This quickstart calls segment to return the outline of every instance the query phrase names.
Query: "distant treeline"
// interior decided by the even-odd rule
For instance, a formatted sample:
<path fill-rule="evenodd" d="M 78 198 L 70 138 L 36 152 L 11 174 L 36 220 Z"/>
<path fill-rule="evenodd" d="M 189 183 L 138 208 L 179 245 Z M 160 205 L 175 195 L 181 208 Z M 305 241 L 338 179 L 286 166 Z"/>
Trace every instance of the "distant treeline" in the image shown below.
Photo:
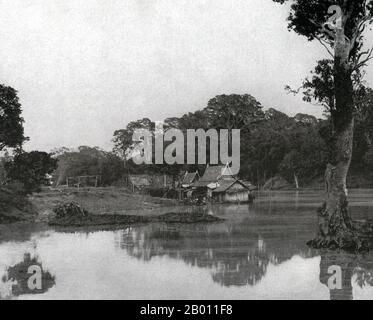
<path fill-rule="evenodd" d="M 241 166 L 240 177 L 249 180 L 258 185 L 262 185 L 270 178 L 280 175 L 290 183 L 302 187 L 323 176 L 326 165 L 333 151 L 330 147 L 332 128 L 328 117 L 321 119 L 305 114 L 297 114 L 294 118 L 272 108 L 264 111 L 260 102 L 250 95 L 220 95 L 210 100 L 206 108 L 195 112 L 186 114 L 179 118 L 167 118 L 164 122 L 166 128 L 177 128 L 184 131 L 188 129 L 241 129 Z M 354 152 L 351 174 L 355 177 L 353 182 L 355 186 L 367 186 L 370 180 L 373 187 L 373 175 L 369 174 L 373 167 L 373 148 L 372 144 L 373 130 L 373 91 L 368 89 L 355 123 Z M 114 137 L 114 152 L 121 156 L 132 144 L 132 135 L 135 129 L 142 128 L 154 131 L 155 123 L 146 118 L 129 123 L 126 128 L 115 132 Z M 199 169 L 203 171 L 204 167 L 189 166 L 135 166 L 130 160 L 127 165 L 129 171 L 147 173 L 180 172 L 186 169 L 192 170 Z M 356 176 L 365 177 L 364 181 L 360 181 Z"/>
<path fill-rule="evenodd" d="M 332 129 L 329 118 L 321 119 L 305 114 L 297 114 L 294 118 L 272 108 L 264 111 L 262 105 L 253 97 L 249 95 L 220 95 L 210 100 L 206 108 L 195 112 L 186 114 L 179 118 L 168 118 L 164 120 L 165 131 L 169 128 L 177 128 L 183 131 L 190 129 L 241 129 L 241 163 L 240 178 L 262 185 L 272 177 L 280 176 L 295 186 L 304 187 L 323 176 L 328 159 L 333 151 L 329 146 Z M 205 166 L 171 165 L 136 165 L 130 160 L 126 160 L 126 151 L 133 146 L 132 136 L 135 129 L 147 129 L 154 132 L 155 124 L 152 120 L 146 118 L 128 123 L 126 128 L 115 131 L 113 140 L 114 146 L 113 151 L 107 152 L 95 147 L 82 146 L 75 150 L 64 148 L 53 151 L 53 156 L 58 159 L 58 167 L 54 174 L 56 184 L 65 184 L 68 177 L 91 175 L 101 175 L 101 185 L 112 185 L 122 180 L 127 174 L 164 174 L 179 175 L 186 170 L 200 170 L 202 174 Z M 355 122 L 354 153 L 351 168 L 351 175 L 354 186 L 373 186 L 373 144 L 373 95 L 372 90 L 368 90 L 365 104 Z M 4 158 L 0 163 L 0 178 L 3 174 L 1 168 Z"/>

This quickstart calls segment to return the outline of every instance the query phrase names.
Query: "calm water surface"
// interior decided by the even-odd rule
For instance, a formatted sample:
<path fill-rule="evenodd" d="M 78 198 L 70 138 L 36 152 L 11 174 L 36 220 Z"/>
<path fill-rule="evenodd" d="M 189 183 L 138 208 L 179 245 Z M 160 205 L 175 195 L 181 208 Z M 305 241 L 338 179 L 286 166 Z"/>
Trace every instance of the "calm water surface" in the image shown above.
<path fill-rule="evenodd" d="M 208 225 L 177 225 L 157 224 L 112 231 L 78 232 L 47 229 L 34 226 L 12 226 L 9 231 L 0 235 L 0 299 L 224 299 L 373 299 L 373 254 L 359 256 L 311 250 L 304 244 L 315 235 L 316 216 L 315 212 L 322 198 L 321 192 L 278 192 L 261 194 L 252 205 L 213 207 L 209 209 L 212 214 L 225 218 L 225 222 Z M 351 194 L 351 212 L 355 218 L 373 218 L 373 190 L 354 190 Z M 27 285 L 27 270 L 29 265 L 41 265 L 43 272 L 43 286 L 41 290 L 30 292 Z M 327 283 L 330 276 L 328 270 L 330 266 L 340 266 L 343 278 L 341 290 L 329 290 Z"/>

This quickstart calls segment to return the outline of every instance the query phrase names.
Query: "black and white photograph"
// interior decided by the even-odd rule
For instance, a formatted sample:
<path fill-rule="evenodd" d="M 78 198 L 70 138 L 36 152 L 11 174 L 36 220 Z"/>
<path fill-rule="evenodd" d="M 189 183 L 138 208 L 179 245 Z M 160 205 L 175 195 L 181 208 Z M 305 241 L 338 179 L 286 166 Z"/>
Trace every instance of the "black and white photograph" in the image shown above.
<path fill-rule="evenodd" d="M 238 316 L 237 302 L 246 307 L 254 300 L 373 300 L 373 0 L 0 0 L 0 300 L 111 300 L 135 302 L 126 309 L 140 318 L 163 319 L 218 317 L 232 319 Z"/>

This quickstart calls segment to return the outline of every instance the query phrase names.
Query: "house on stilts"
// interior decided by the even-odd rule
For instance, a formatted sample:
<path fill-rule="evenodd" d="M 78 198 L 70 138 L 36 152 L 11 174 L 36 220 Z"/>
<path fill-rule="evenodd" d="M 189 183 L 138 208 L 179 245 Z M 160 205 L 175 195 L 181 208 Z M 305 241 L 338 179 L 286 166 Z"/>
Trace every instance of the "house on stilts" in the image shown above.
<path fill-rule="evenodd" d="M 227 203 L 247 203 L 252 202 L 254 198 L 252 192 L 256 188 L 249 183 L 243 182 L 233 175 L 228 164 L 227 165 L 207 166 L 204 174 L 198 181 L 192 184 L 193 193 L 193 197 L 199 199 L 200 202 Z"/>
<path fill-rule="evenodd" d="M 188 199 L 192 198 L 193 188 L 193 184 L 197 182 L 200 178 L 200 176 L 198 170 L 194 172 L 190 172 L 186 171 L 186 172 L 182 178 L 179 185 L 180 191 L 180 199 Z"/>

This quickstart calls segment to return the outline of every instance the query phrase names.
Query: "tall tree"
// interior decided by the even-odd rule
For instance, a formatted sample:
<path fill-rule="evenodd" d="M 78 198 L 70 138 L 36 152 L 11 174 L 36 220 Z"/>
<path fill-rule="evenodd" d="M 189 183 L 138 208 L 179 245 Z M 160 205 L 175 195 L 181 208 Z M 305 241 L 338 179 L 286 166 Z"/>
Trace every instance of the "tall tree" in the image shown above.
<path fill-rule="evenodd" d="M 241 95 L 234 94 L 230 95 L 220 95 L 215 97 L 209 101 L 207 106 L 203 111 L 209 121 L 210 126 L 217 129 L 244 129 L 249 127 L 253 124 L 263 119 L 264 117 L 261 104 L 253 97 L 247 94 Z"/>
<path fill-rule="evenodd" d="M 117 155 L 111 152 L 107 152 L 95 147 L 80 146 L 77 151 L 66 148 L 62 148 L 55 151 L 53 155 L 58 161 L 58 165 L 55 173 L 57 186 L 65 183 L 67 178 L 76 178 L 79 176 L 101 176 L 100 185 L 108 186 L 122 178 L 125 172 L 125 169 L 123 165 L 123 160 Z"/>
<path fill-rule="evenodd" d="M 326 146 L 318 131 L 320 124 L 316 122 L 316 124 L 300 122 L 293 126 L 289 136 L 290 143 L 289 152 L 284 158 L 280 166 L 280 174 L 290 182 L 294 181 L 296 187 L 298 188 L 318 177 L 322 174 L 327 157 L 327 153 Z"/>
<path fill-rule="evenodd" d="M 17 92 L 13 88 L 2 85 L 0 85 L 0 151 L 7 147 L 11 148 L 20 147 L 26 139 L 24 136 L 23 119 L 21 116 L 22 109 L 18 99 Z"/>
<path fill-rule="evenodd" d="M 57 164 L 57 160 L 52 158 L 50 154 L 43 152 L 33 151 L 28 153 L 24 152 L 17 154 L 14 158 L 12 162 L 8 162 L 4 165 L 9 179 L 23 183 L 25 193 L 29 193 L 36 192 L 40 191 L 40 187 L 47 182 L 46 177 L 47 174 L 51 174 L 56 168 Z"/>
<path fill-rule="evenodd" d="M 373 0 L 272 0 L 282 4 L 291 2 L 288 28 L 305 37 L 310 41 L 317 40 L 324 46 L 331 57 L 332 63 L 334 90 L 334 103 L 330 109 L 332 125 L 331 154 L 325 175 L 326 191 L 326 198 L 323 207 L 319 212 L 319 225 L 318 238 L 309 243 L 316 247 L 338 247 L 348 249 L 357 249 L 362 246 L 354 231 L 351 218 L 348 212 L 348 206 L 346 180 L 352 157 L 354 123 L 356 107 L 354 80 L 362 74 L 361 70 L 372 57 L 373 49 L 366 50 L 364 46 L 365 41 L 364 37 L 366 28 L 373 20 Z"/>
<path fill-rule="evenodd" d="M 113 151 L 123 158 L 125 158 L 125 153 L 134 143 L 133 139 L 133 135 L 136 129 L 145 129 L 153 132 L 155 124 L 149 118 L 144 118 L 139 120 L 135 121 L 129 123 L 125 129 L 117 130 L 114 133 L 113 144 L 114 142 L 114 147 Z"/>

